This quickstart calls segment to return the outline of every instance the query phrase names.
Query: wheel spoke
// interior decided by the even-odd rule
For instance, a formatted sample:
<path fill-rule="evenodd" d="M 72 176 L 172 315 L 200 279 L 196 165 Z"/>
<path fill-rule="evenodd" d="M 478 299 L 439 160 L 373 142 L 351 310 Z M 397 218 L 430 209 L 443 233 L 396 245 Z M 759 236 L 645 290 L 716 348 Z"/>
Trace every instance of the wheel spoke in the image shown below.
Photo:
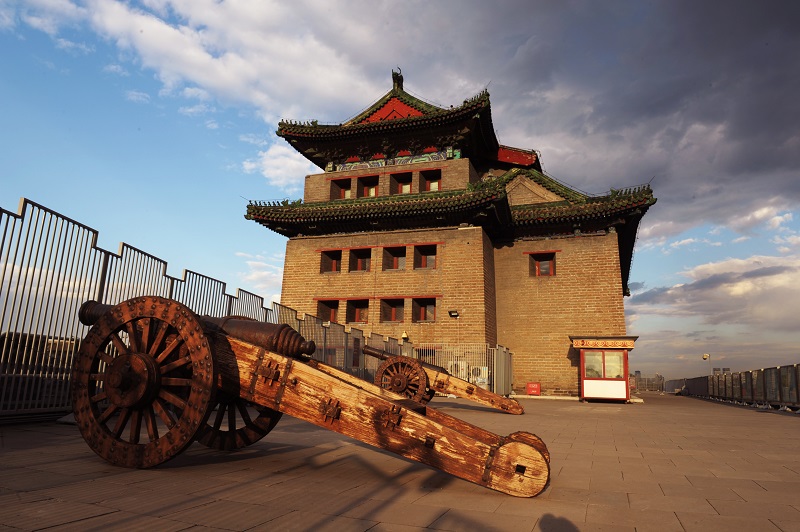
<path fill-rule="evenodd" d="M 168 364 L 161 366 L 160 373 L 163 375 L 177 368 L 191 364 L 191 358 L 188 356 L 182 357 Z"/>
<path fill-rule="evenodd" d="M 177 348 L 183 343 L 183 338 L 176 336 L 169 344 L 156 358 L 156 362 L 160 364 Z"/>
<path fill-rule="evenodd" d="M 104 391 L 101 392 L 91 397 L 90 399 L 93 403 L 97 403 L 107 398 L 107 393 Z"/>
<path fill-rule="evenodd" d="M 99 359 L 107 365 L 111 364 L 113 361 L 114 357 L 104 351 L 99 351 L 98 354 Z"/>
<path fill-rule="evenodd" d="M 129 419 L 131 411 L 127 408 L 121 409 L 115 426 L 112 432 L 118 440 L 120 438 Z"/>
<path fill-rule="evenodd" d="M 190 387 L 192 384 L 192 379 L 186 378 L 167 378 L 165 377 L 161 379 L 162 386 L 173 386 Z"/>
<path fill-rule="evenodd" d="M 145 421 L 148 434 L 149 441 L 152 442 L 158 439 L 158 429 L 155 417 L 155 414 L 152 406 L 151 406 L 144 410 Z"/>
<path fill-rule="evenodd" d="M 214 422 L 213 427 L 215 431 L 219 431 L 223 422 L 225 413 L 225 409 L 222 404 L 218 404 L 218 407 Z"/>
<path fill-rule="evenodd" d="M 146 317 L 141 320 L 142 326 L 139 348 L 138 352 L 145 353 L 148 351 L 151 331 L 151 319 Z"/>
<path fill-rule="evenodd" d="M 128 335 L 129 343 L 129 350 L 132 352 L 139 352 L 140 350 L 138 346 L 138 333 L 136 325 L 133 321 L 129 321 L 125 325 Z"/>
<path fill-rule="evenodd" d="M 236 401 L 236 405 L 244 422 L 245 426 L 249 426 L 254 425 L 248 411 L 246 402 L 241 400 Z"/>
<path fill-rule="evenodd" d="M 110 338 L 114 346 L 117 350 L 119 354 L 128 354 L 128 347 L 121 339 L 115 331 L 110 334 Z M 109 363 L 111 362 L 106 362 Z"/>
<path fill-rule="evenodd" d="M 227 405 L 228 417 L 228 430 L 229 434 L 235 433 L 236 429 L 236 409 L 233 401 Z"/>
<path fill-rule="evenodd" d="M 168 410 L 164 406 L 162 402 L 158 398 L 154 400 L 153 405 L 154 409 L 158 415 L 170 429 L 176 424 L 176 420 Z"/>
<path fill-rule="evenodd" d="M 160 324 L 156 337 L 150 347 L 149 352 L 147 353 L 154 357 L 157 350 L 161 345 L 165 338 L 168 330 L 168 324 L 165 322 L 160 322 Z"/>
<path fill-rule="evenodd" d="M 158 396 L 182 410 L 186 409 L 186 401 L 162 388 L 158 391 Z"/>
<path fill-rule="evenodd" d="M 140 434 L 141 430 L 141 425 L 142 419 L 140 410 L 133 410 L 131 417 L 130 430 L 130 434 L 129 441 L 134 444 L 139 443 Z"/>
<path fill-rule="evenodd" d="M 117 406 L 112 404 L 108 406 L 104 412 L 98 417 L 98 422 L 102 424 L 106 421 L 118 410 Z"/>

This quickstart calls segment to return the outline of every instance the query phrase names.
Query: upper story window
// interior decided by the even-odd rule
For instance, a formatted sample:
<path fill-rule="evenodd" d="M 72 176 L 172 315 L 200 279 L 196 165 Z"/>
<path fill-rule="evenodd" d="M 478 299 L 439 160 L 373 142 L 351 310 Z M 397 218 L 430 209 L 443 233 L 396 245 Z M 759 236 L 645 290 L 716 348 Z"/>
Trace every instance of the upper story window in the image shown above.
<path fill-rule="evenodd" d="M 390 247 L 384 248 L 383 255 L 383 270 L 404 270 L 406 262 L 406 249 L 405 245 L 400 247 Z"/>
<path fill-rule="evenodd" d="M 414 247 L 414 269 L 435 269 L 436 267 L 437 246 L 435 244 L 431 245 L 420 245 Z"/>
<path fill-rule="evenodd" d="M 436 298 L 416 298 L 412 300 L 412 313 L 413 311 L 412 320 L 414 322 L 432 322 L 436 320 Z"/>
<path fill-rule="evenodd" d="M 375 175 L 373 176 L 366 176 L 358 178 L 358 197 L 378 197 L 378 192 L 379 176 Z"/>
<path fill-rule="evenodd" d="M 369 318 L 369 299 L 364 299 L 362 300 L 351 300 L 347 302 L 346 319 L 348 323 L 367 323 Z"/>
<path fill-rule="evenodd" d="M 364 249 L 354 249 L 350 251 L 349 262 L 349 272 L 361 271 L 366 272 L 370 270 L 371 249 L 368 248 Z"/>
<path fill-rule="evenodd" d="M 381 322 L 404 322 L 404 299 L 385 299 L 381 301 Z"/>
<path fill-rule="evenodd" d="M 320 273 L 339 273 L 341 269 L 342 250 L 329 250 L 321 252 Z"/>
<path fill-rule="evenodd" d="M 338 320 L 339 300 L 328 300 L 326 301 L 319 301 L 317 307 L 317 317 L 324 321 L 335 322 Z"/>
<path fill-rule="evenodd" d="M 412 173 L 410 172 L 391 174 L 391 194 L 410 194 L 412 191 Z"/>
<path fill-rule="evenodd" d="M 555 276 L 556 270 L 555 252 L 547 252 L 545 253 L 531 253 L 529 256 L 529 275 L 533 277 L 544 277 Z"/>
<path fill-rule="evenodd" d="M 420 173 L 421 183 L 425 191 L 441 191 L 441 169 L 433 169 L 431 170 L 422 170 Z"/>
<path fill-rule="evenodd" d="M 348 179 L 336 179 L 331 181 L 331 200 L 344 199 L 351 199 L 351 179 L 347 178 Z"/>

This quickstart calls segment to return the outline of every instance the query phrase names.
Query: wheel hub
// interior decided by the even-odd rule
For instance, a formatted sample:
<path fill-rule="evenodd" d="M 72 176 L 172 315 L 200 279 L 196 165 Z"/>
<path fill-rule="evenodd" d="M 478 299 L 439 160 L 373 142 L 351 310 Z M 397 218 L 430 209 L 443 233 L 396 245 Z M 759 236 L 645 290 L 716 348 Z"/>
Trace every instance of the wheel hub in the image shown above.
<path fill-rule="evenodd" d="M 408 384 L 408 379 L 405 375 L 397 374 L 392 376 L 390 383 L 390 389 L 397 393 L 402 393 L 407 388 Z"/>
<path fill-rule="evenodd" d="M 114 405 L 125 408 L 137 408 L 152 401 L 157 395 L 159 386 L 160 376 L 154 361 L 150 356 L 138 353 L 120 355 L 113 360 L 106 372 L 106 391 L 109 401 Z"/>

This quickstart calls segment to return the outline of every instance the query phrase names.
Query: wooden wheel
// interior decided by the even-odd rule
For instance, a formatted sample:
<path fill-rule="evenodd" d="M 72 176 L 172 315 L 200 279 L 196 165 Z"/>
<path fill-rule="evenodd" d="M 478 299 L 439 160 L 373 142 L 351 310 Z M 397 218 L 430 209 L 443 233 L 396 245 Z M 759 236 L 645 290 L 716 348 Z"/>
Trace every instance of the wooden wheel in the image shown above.
<path fill-rule="evenodd" d="M 378 386 L 402 395 L 419 403 L 426 404 L 432 396 L 429 389 L 427 375 L 421 365 L 412 359 L 405 357 L 389 357 L 377 368 L 374 383 Z"/>
<path fill-rule="evenodd" d="M 276 426 L 282 415 L 279 411 L 251 403 L 239 397 L 235 397 L 218 390 L 215 404 L 211 407 L 212 413 L 208 421 L 197 435 L 197 441 L 210 448 L 230 451 L 239 449 L 255 443 L 264 437 Z"/>
<path fill-rule="evenodd" d="M 83 340 L 73 368 L 71 389 L 75 419 L 85 440 L 98 455 L 115 465 L 144 468 L 160 464 L 174 457 L 191 444 L 199 430 L 204 427 L 215 400 L 215 373 L 210 347 L 199 320 L 191 311 L 179 303 L 159 297 L 139 297 L 120 303 L 101 316 Z"/>

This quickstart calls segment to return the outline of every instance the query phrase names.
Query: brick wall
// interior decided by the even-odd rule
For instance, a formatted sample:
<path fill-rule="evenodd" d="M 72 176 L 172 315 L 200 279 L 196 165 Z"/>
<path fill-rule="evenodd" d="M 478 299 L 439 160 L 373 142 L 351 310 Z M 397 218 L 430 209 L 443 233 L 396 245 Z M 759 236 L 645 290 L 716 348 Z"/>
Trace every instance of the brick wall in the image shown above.
<path fill-rule="evenodd" d="M 378 197 L 385 197 L 395 192 L 390 189 L 391 174 L 398 173 L 411 172 L 413 185 L 412 194 L 421 192 L 420 181 L 420 171 L 428 169 L 441 168 L 441 190 L 464 190 L 468 183 L 476 183 L 480 178 L 468 159 L 463 159 L 455 159 L 439 162 L 427 162 L 348 171 L 339 171 L 308 175 L 305 179 L 304 202 L 309 203 L 331 201 L 331 180 L 351 179 L 351 198 L 357 198 L 358 179 L 367 176 L 378 176 L 379 183 L 378 190 Z"/>
<path fill-rule="evenodd" d="M 394 231 L 378 233 L 292 238 L 287 243 L 281 303 L 302 312 L 317 315 L 317 300 L 339 300 L 339 322 L 345 322 L 344 308 L 348 299 L 368 299 L 370 303 L 368 323 L 357 325 L 362 330 L 400 338 L 405 331 L 412 342 L 473 343 L 495 343 L 494 299 L 493 294 L 493 247 L 480 227 L 461 227 L 431 230 Z M 381 323 L 379 307 L 380 298 L 405 300 L 403 323 Z M 412 317 L 412 302 L 414 298 L 436 298 L 436 321 L 415 324 Z M 406 246 L 406 268 L 401 271 L 383 271 L 383 247 Z M 414 246 L 435 244 L 437 249 L 436 269 L 413 269 Z M 347 257 L 349 249 L 370 249 L 371 264 L 369 272 L 347 272 Z M 321 250 L 342 249 L 342 271 L 338 273 L 320 273 Z M 455 319 L 448 317 L 448 310 L 457 310 L 460 317 Z"/>
<path fill-rule="evenodd" d="M 495 255 L 498 343 L 510 348 L 514 354 L 514 390 L 523 391 L 527 382 L 541 382 L 543 395 L 577 395 L 579 382 L 578 353 L 570 348 L 569 335 L 626 335 L 616 232 L 598 236 L 590 235 L 516 242 L 512 247 L 495 248 Z M 531 253 L 556 251 L 556 275 L 551 277 L 533 277 L 529 274 Z"/>

